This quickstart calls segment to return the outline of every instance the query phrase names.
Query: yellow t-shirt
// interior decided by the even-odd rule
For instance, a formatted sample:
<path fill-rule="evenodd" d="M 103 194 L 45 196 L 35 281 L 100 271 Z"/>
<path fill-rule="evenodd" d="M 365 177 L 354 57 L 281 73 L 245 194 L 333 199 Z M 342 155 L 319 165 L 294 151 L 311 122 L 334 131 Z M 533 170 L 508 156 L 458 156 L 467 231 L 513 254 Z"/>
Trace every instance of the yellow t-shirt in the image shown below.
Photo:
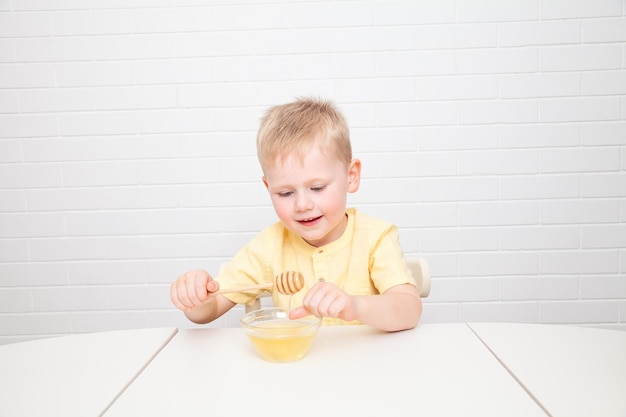
<path fill-rule="evenodd" d="M 399 234 L 396 226 L 385 221 L 371 217 L 350 207 L 347 211 L 348 221 L 346 229 L 340 238 L 322 247 L 312 247 L 299 236 L 292 233 L 279 222 L 263 230 L 236 254 L 222 269 L 217 279 L 222 289 L 248 286 L 272 282 L 276 276 L 285 271 L 298 271 L 302 273 L 305 283 L 302 290 L 291 296 L 291 308 L 302 305 L 303 297 L 311 287 L 322 278 L 327 282 L 333 283 L 350 295 L 370 295 L 383 293 L 389 288 L 406 283 L 417 285 L 407 265 L 399 241 Z M 246 293 L 230 293 L 223 296 L 236 303 L 241 304 L 252 303 L 263 290 Z M 288 307 L 290 296 L 281 294 L 277 291 L 271 291 L 274 305 Z M 324 324 L 331 324 L 327 319 Z"/>

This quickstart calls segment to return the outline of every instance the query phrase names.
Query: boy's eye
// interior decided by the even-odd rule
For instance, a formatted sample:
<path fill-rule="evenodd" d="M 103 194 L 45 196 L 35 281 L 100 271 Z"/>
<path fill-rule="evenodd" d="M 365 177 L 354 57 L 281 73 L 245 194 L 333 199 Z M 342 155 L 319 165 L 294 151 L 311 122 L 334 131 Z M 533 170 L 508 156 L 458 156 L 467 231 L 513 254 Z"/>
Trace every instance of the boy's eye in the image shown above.
<path fill-rule="evenodd" d="M 326 188 L 325 184 L 324 186 L 312 187 L 311 190 L 314 191 L 321 191 L 325 189 Z"/>
<path fill-rule="evenodd" d="M 290 196 L 293 192 L 289 191 L 284 191 L 286 192 L 279 192 L 277 193 L 279 197 L 286 197 Z"/>

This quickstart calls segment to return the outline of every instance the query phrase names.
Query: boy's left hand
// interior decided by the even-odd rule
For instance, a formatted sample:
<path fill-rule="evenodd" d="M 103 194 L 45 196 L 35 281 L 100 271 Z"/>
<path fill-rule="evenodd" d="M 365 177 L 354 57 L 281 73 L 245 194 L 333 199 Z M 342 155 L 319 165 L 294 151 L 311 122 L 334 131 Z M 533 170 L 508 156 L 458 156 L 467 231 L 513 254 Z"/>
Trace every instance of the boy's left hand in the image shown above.
<path fill-rule="evenodd" d="M 312 314 L 318 317 L 326 317 L 337 318 L 346 321 L 356 320 L 357 314 L 354 302 L 354 298 L 331 283 L 322 282 L 318 282 L 308 291 L 303 300 L 303 305 L 290 311 L 289 316 L 290 319 L 298 319 Z"/>

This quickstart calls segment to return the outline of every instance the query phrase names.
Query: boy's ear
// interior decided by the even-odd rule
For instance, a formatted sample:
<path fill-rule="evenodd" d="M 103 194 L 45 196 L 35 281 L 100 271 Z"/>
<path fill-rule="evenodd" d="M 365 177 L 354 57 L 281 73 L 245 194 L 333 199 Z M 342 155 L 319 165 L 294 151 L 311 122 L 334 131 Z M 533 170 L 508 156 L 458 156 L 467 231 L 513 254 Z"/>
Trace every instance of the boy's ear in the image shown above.
<path fill-rule="evenodd" d="M 350 164 L 348 172 L 348 192 L 353 193 L 357 191 L 359 187 L 360 183 L 361 165 L 361 161 L 358 159 L 353 159 Z"/>
<path fill-rule="evenodd" d="M 268 188 L 268 183 L 265 177 L 266 176 L 262 176 L 262 181 L 266 188 Z"/>

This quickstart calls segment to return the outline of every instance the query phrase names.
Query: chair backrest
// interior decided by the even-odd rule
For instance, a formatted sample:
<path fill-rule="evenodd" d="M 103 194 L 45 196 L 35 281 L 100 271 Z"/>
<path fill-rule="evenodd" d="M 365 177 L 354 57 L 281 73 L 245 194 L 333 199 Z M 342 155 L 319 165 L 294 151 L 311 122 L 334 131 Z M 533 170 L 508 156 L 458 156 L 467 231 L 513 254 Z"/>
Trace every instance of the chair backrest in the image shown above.
<path fill-rule="evenodd" d="M 430 271 L 428 262 L 424 258 L 418 257 L 407 257 L 406 262 L 416 282 L 420 292 L 420 296 L 424 298 L 428 296 L 430 292 Z M 263 292 L 255 301 L 253 304 L 249 304 L 245 306 L 245 311 L 248 312 L 260 309 L 261 306 L 260 297 L 270 296 L 268 292 Z"/>
<path fill-rule="evenodd" d="M 424 298 L 429 296 L 431 286 L 430 279 L 430 270 L 428 262 L 424 258 L 418 257 L 407 257 L 406 261 L 408 267 L 412 273 L 420 292 L 420 296 Z"/>

